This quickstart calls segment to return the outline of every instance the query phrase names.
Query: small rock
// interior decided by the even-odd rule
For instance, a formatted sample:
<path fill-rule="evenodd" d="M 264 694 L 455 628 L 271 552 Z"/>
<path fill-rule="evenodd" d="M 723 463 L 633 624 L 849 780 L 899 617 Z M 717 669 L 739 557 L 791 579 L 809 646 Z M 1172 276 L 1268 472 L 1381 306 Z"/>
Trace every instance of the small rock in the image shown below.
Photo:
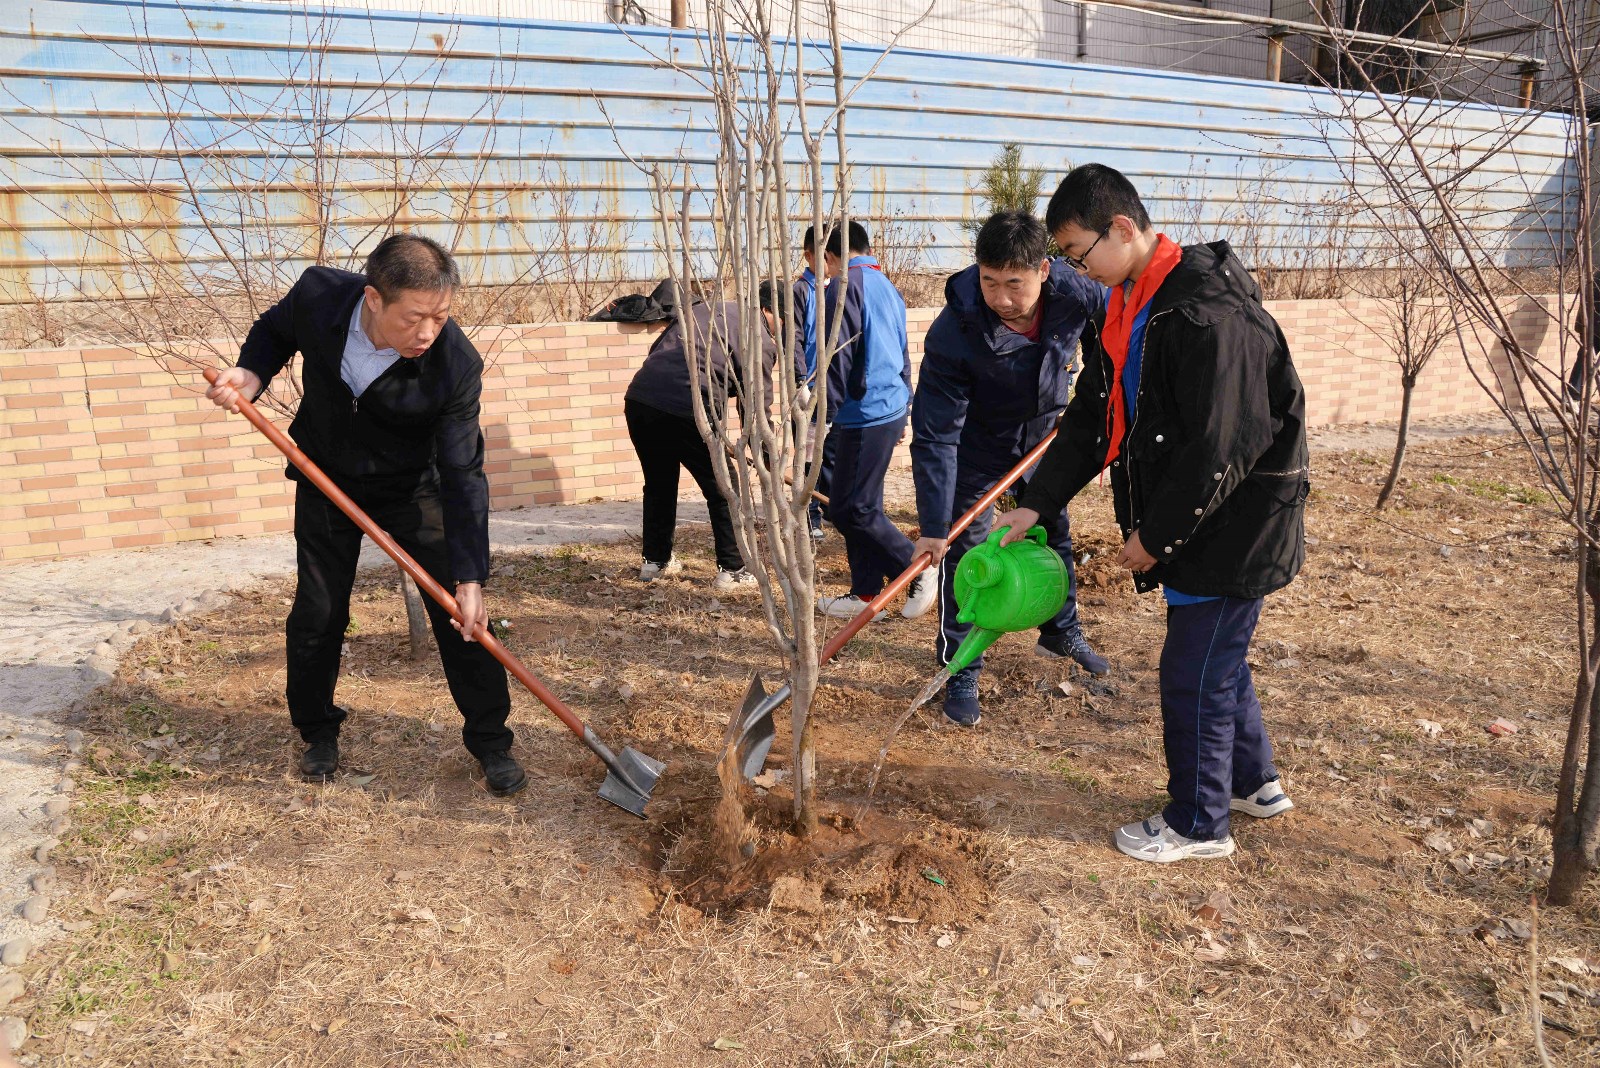
<path fill-rule="evenodd" d="M 115 658 L 117 650 L 108 642 L 101 642 L 95 646 L 92 652 L 93 656 L 104 658 Z"/>
<path fill-rule="evenodd" d="M 25 984 L 22 976 L 13 972 L 0 976 L 0 1008 L 8 1005 L 25 993 Z"/>
<path fill-rule="evenodd" d="M 43 807 L 45 817 L 54 817 L 63 815 L 71 808 L 71 801 L 63 797 L 57 797 L 47 801 Z"/>
<path fill-rule="evenodd" d="M 1435 851 L 1445 855 L 1454 850 L 1454 845 L 1448 837 L 1442 834 L 1432 834 L 1424 838 L 1424 844 Z"/>
<path fill-rule="evenodd" d="M 167 976 L 175 974 L 181 966 L 181 958 L 177 953 L 170 951 L 161 951 L 159 959 L 160 975 Z"/>
<path fill-rule="evenodd" d="M 170 624 L 177 621 L 179 614 L 176 607 L 169 607 L 160 614 L 159 621 L 163 623 Z"/>
<path fill-rule="evenodd" d="M 74 779 L 69 776 L 64 776 L 58 783 L 56 788 L 58 793 L 65 794 L 73 793 L 76 789 L 77 784 Z"/>
<path fill-rule="evenodd" d="M 64 814 L 53 819 L 49 824 L 47 828 L 50 834 L 58 838 L 66 834 L 71 828 L 71 819 Z"/>
<path fill-rule="evenodd" d="M 21 915 L 23 919 L 32 924 L 42 924 L 47 919 L 50 901 L 46 896 L 36 895 L 25 900 L 21 907 Z"/>
<path fill-rule="evenodd" d="M 1305 545 L 1309 547 L 1316 547 L 1320 545 L 1320 541 L 1317 537 L 1308 535 L 1304 540 Z"/>
<path fill-rule="evenodd" d="M 629 683 L 622 683 L 618 688 L 618 694 L 622 701 L 626 702 L 631 701 L 635 694 L 634 688 Z"/>
<path fill-rule="evenodd" d="M 20 1051 L 28 1036 L 28 1028 L 26 1022 L 19 1017 L 11 1016 L 0 1018 L 0 1048 L 5 1048 L 12 1052 Z"/>
<path fill-rule="evenodd" d="M 177 606 L 178 615 L 187 616 L 192 615 L 202 610 L 203 606 L 199 600 L 194 598 L 187 598 Z"/>
<path fill-rule="evenodd" d="M 1165 1059 L 1166 1054 L 1163 1046 L 1159 1041 L 1149 1046 L 1130 1054 L 1127 1058 L 1127 1063 L 1146 1063 L 1158 1061 Z"/>
<path fill-rule="evenodd" d="M 1451 546 L 1445 545 L 1439 547 L 1439 553 L 1441 557 L 1448 558 L 1453 555 L 1453 550 Z"/>
<path fill-rule="evenodd" d="M 1484 727 L 1489 733 L 1496 736 L 1508 736 L 1519 732 L 1519 728 L 1515 723 L 1503 718 L 1497 718 Z"/>
<path fill-rule="evenodd" d="M 30 885 L 36 894 L 47 894 L 53 891 L 57 884 L 56 872 L 54 867 L 48 867 L 32 875 Z"/>
<path fill-rule="evenodd" d="M 152 683 L 160 681 L 162 676 L 160 671 L 149 667 L 145 667 L 140 670 L 137 677 L 138 681 L 144 683 Z"/>
<path fill-rule="evenodd" d="M 1064 996 L 1055 992 L 1042 990 L 1035 993 L 1032 1000 L 1033 1005 L 1044 1011 L 1054 1011 L 1065 1005 L 1066 1000 Z"/>
<path fill-rule="evenodd" d="M 75 754 L 81 751 L 84 740 L 83 734 L 80 730 L 74 729 L 69 729 L 65 734 L 63 740 L 69 752 Z"/>
<path fill-rule="evenodd" d="M 52 841 L 46 841 L 38 844 L 35 849 L 33 854 L 35 862 L 43 864 L 47 862 L 50 855 L 56 843 Z"/>
<path fill-rule="evenodd" d="M 495 577 L 505 578 L 514 576 L 516 572 L 516 567 L 512 564 L 505 564 L 493 568 L 491 574 Z"/>
<path fill-rule="evenodd" d="M 128 633 L 135 635 L 143 634 L 151 629 L 151 624 L 146 620 L 140 619 L 132 622 L 132 624 L 129 628 Z"/>
<path fill-rule="evenodd" d="M 18 938 L 10 941 L 0 948 L 0 965 L 8 967 L 18 967 L 25 963 L 32 947 L 30 942 L 25 938 Z"/>

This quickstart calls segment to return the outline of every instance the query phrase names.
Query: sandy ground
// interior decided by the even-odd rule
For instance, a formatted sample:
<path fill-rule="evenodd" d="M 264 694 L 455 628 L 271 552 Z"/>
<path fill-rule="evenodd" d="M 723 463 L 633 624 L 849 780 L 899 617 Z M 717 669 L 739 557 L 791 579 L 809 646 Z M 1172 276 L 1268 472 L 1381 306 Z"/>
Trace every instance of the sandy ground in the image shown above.
<path fill-rule="evenodd" d="M 54 921 L 33 922 L 22 915 L 28 902 L 48 910 L 48 848 L 67 825 L 77 737 L 57 720 L 111 676 L 123 650 L 145 631 L 191 613 L 211 610 L 228 601 L 227 592 L 294 571 L 294 542 L 290 534 L 248 539 L 226 539 L 0 568 L 0 945 L 38 944 L 61 931 Z M 640 530 L 638 501 L 526 508 L 491 516 L 492 549 L 619 541 Z M 704 503 L 686 498 L 680 505 L 680 522 L 705 522 Z M 363 566 L 384 566 L 382 554 L 369 543 L 364 547 Z"/>
<path fill-rule="evenodd" d="M 212 610 L 227 601 L 229 592 L 294 570 L 293 537 L 281 535 L 251 539 L 229 539 L 0 568 L 0 947 L 39 944 L 62 930 L 48 915 L 53 875 L 47 856 L 54 839 L 68 827 L 77 735 L 60 724 L 61 717 L 112 676 L 121 654 L 143 632 L 188 614 Z M 618 541 L 639 531 L 639 503 L 635 501 L 540 507 L 497 513 L 491 519 L 491 539 L 494 549 Z M 1312 434 L 1313 452 L 1358 449 L 1381 451 L 1393 446 L 1393 426 L 1363 425 L 1320 428 Z M 1431 421 L 1413 428 L 1418 440 L 1503 431 L 1493 413 Z M 892 470 L 885 491 L 890 500 L 908 500 L 913 496 L 909 468 Z M 704 505 L 685 496 L 679 520 L 704 523 Z M 382 566 L 382 555 L 368 544 L 363 566 Z"/>

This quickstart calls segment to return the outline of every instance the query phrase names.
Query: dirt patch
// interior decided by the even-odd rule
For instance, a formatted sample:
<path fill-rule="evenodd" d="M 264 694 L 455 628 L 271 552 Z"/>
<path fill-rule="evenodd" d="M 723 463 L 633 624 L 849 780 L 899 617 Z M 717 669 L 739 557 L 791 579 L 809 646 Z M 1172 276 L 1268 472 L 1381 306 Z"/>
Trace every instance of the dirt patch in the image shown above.
<path fill-rule="evenodd" d="M 858 823 L 844 807 L 824 809 L 818 831 L 805 839 L 792 834 L 792 795 L 779 788 L 747 798 L 743 816 L 728 816 L 738 808 L 722 797 L 702 808 L 687 805 L 662 829 L 658 871 L 681 900 L 702 912 L 727 919 L 740 910 L 772 908 L 799 916 L 820 916 L 825 910 L 871 909 L 892 922 L 918 921 L 943 926 L 974 922 L 987 912 L 991 898 L 987 852 L 976 835 L 956 828 L 934 828 L 869 812 Z M 735 834 L 744 847 L 727 848 Z"/>

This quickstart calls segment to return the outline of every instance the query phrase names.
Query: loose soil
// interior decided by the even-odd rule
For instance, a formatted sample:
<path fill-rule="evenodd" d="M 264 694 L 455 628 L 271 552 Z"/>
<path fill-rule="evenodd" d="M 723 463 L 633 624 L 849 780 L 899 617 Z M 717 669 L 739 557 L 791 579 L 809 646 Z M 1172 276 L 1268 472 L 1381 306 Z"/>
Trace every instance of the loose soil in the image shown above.
<path fill-rule="evenodd" d="M 970 732 L 943 726 L 937 698 L 900 732 L 869 811 L 855 821 L 882 735 L 932 671 L 932 618 L 870 626 L 825 672 L 817 723 L 823 827 L 807 842 L 788 834 L 787 713 L 781 710 L 769 788 L 750 788 L 744 813 L 717 812 L 723 729 L 755 670 L 775 686 L 777 661 L 754 598 L 711 594 L 712 556 L 700 531 L 681 540 L 682 578 L 639 584 L 637 543 L 498 555 L 489 602 L 514 651 L 607 737 L 669 763 L 644 822 L 597 799 L 602 769 L 528 694 L 515 694 L 513 719 L 532 784 L 509 802 L 485 794 L 436 662 L 407 659 L 404 607 L 389 570 L 359 580 L 339 697 L 348 709 L 342 777 L 325 788 L 298 783 L 283 694 L 282 624 L 292 587 L 275 581 L 238 595 L 230 608 L 145 638 L 88 710 L 79 804 L 56 856 L 64 894 L 56 912 L 79 929 L 26 963 L 29 1051 L 46 1063 L 294 1065 L 1089 1065 L 1152 1061 L 1176 1065 L 1524 1065 L 1531 1062 L 1529 903 L 1549 864 L 1548 819 L 1573 674 L 1572 541 L 1519 452 L 1503 438 L 1419 442 L 1394 508 L 1368 513 L 1388 460 L 1380 450 L 1317 453 L 1305 573 L 1267 603 L 1251 662 L 1295 812 L 1234 825 L 1240 849 L 1230 861 L 1155 867 L 1121 857 L 1108 841 L 1115 825 L 1156 812 L 1165 798 L 1155 674 L 1164 612 L 1116 570 L 1108 491 L 1093 488 L 1074 504 L 1082 610 L 1090 636 L 1115 666 L 1105 681 L 1035 657 L 1023 636 L 998 643 L 983 677 L 984 724 Z M 1600 911 L 1592 888 L 1574 909 L 1540 911 L 1538 963 L 1547 1041 L 1558 1064 L 1600 1061 Z M 824 588 L 844 585 L 843 550 L 835 535 L 821 545 Z M 1484 731 L 1498 717 L 1519 727 L 1505 738 Z"/>

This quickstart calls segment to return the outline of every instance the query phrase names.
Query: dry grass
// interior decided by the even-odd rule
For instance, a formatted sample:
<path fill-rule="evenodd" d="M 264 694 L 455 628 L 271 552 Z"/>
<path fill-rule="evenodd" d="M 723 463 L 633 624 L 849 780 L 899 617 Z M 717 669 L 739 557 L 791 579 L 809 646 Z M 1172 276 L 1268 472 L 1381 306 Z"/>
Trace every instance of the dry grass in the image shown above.
<path fill-rule="evenodd" d="M 756 859 L 731 875 L 712 861 L 717 744 L 750 669 L 775 667 L 753 605 L 709 594 L 710 551 L 691 535 L 684 581 L 636 583 L 636 546 L 582 547 L 500 560 L 491 609 L 512 622 L 510 645 L 608 736 L 671 762 L 646 823 L 597 800 L 598 766 L 524 694 L 513 715 L 533 785 L 514 802 L 495 802 L 476 785 L 437 666 L 406 661 L 403 603 L 384 573 L 361 581 L 340 699 L 355 713 L 345 732 L 347 777 L 323 789 L 293 780 L 279 633 L 288 587 L 261 588 L 222 613 L 147 640 L 90 709 L 81 805 L 56 856 L 70 895 L 58 912 L 84 929 L 30 961 L 27 1012 L 46 1062 L 133 1065 L 1117 1065 L 1159 1043 L 1169 1065 L 1525 1065 L 1532 1056 L 1525 945 L 1515 934 L 1548 857 L 1547 816 L 1571 671 L 1570 544 L 1513 448 L 1482 440 L 1417 445 L 1400 499 L 1381 522 L 1365 514 L 1384 469 L 1380 455 L 1319 456 L 1308 527 L 1316 541 L 1301 580 L 1268 602 L 1254 656 L 1270 728 L 1298 810 L 1285 819 L 1236 826 L 1241 850 L 1230 862 L 1155 868 L 1119 856 L 1108 831 L 1159 806 L 1164 782 L 1154 684 L 1162 610 L 1112 570 L 1108 494 L 1093 490 L 1076 506 L 1085 618 L 1115 668 L 1106 689 L 1005 641 L 990 658 L 984 725 L 971 734 L 931 728 L 938 703 L 901 734 L 867 826 L 848 826 L 883 732 L 932 667 L 930 620 L 874 626 L 826 674 L 821 794 L 842 817 L 809 853 L 784 838 L 771 811 L 785 802 L 781 786 L 752 803 Z M 1600 981 L 1546 965 L 1548 1037 L 1556 1063 L 1594 1062 L 1600 1015 L 1587 995 Z M 1539 946 L 1547 958 L 1600 958 L 1594 891 L 1575 909 L 1542 914 Z M 1522 730 L 1497 740 L 1482 725 L 1500 715 Z M 830 538 L 823 565 L 841 582 L 843 553 Z"/>

